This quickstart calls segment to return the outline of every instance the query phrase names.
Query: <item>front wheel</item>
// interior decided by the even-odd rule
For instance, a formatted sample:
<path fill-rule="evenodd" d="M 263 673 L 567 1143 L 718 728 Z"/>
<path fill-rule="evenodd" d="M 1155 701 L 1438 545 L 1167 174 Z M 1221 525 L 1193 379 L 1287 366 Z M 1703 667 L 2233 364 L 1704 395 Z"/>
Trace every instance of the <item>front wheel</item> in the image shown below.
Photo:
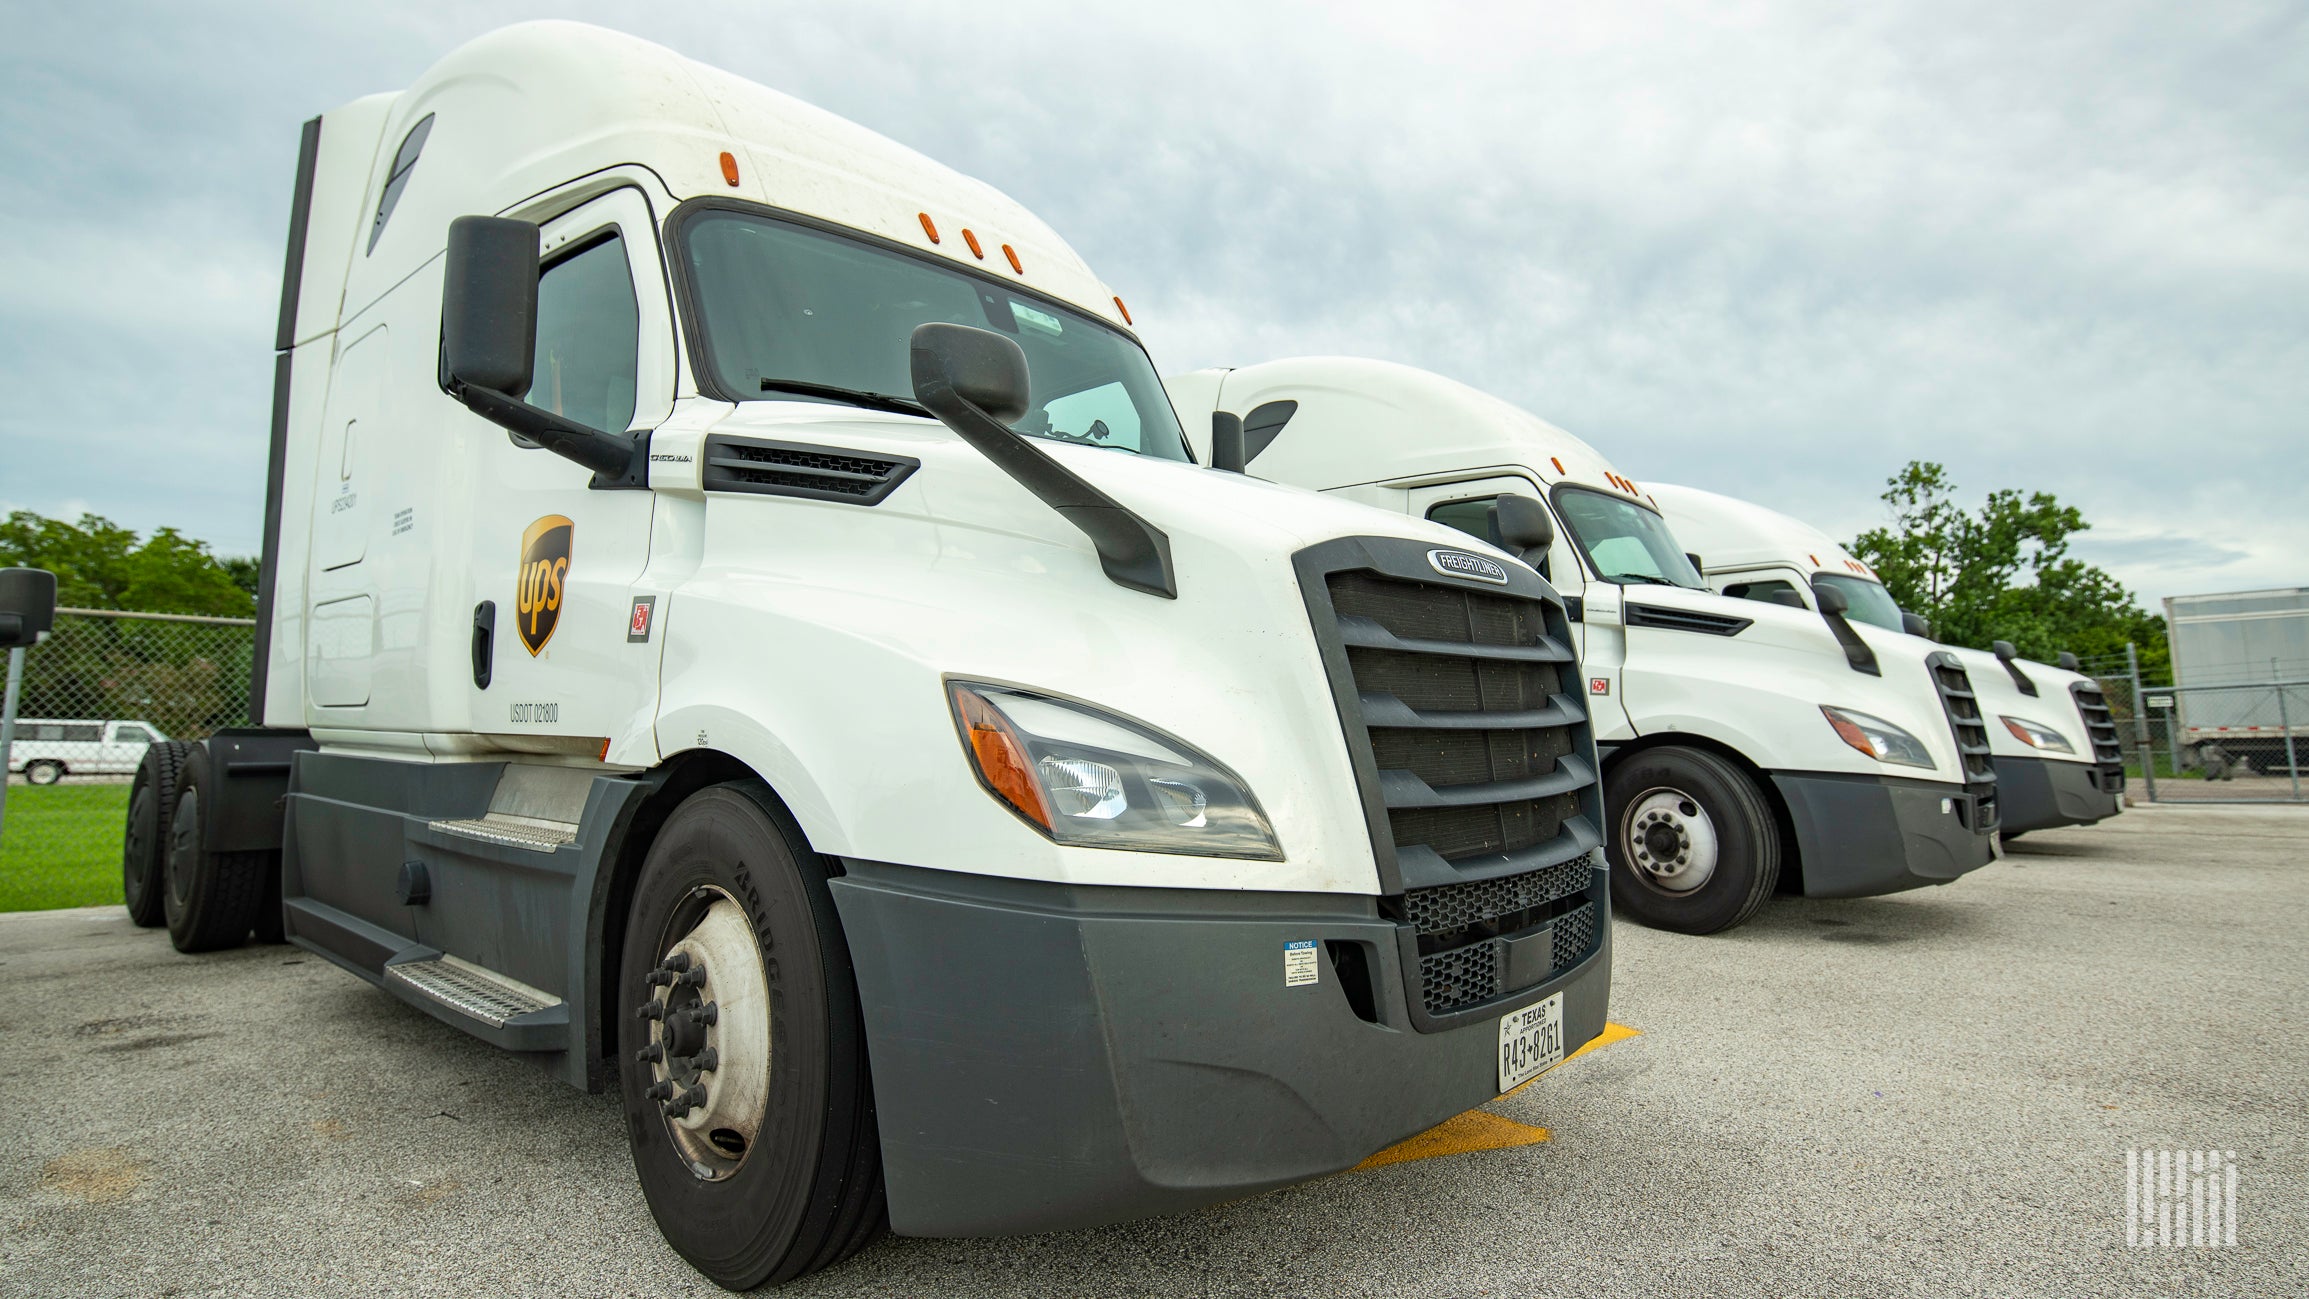
<path fill-rule="evenodd" d="M 1768 802 L 1745 771 L 1717 755 L 1695 748 L 1663 747 L 1633 755 L 1617 765 L 1606 782 L 1607 817 L 1613 828 L 1610 852 L 1613 908 L 1649 926 L 1692 934 L 1713 934 L 1745 922 L 1761 908 L 1777 886 L 1781 857 L 1780 833 Z"/>
<path fill-rule="evenodd" d="M 265 894 L 265 873 L 278 854 L 263 852 L 209 850 L 207 815 L 218 794 L 218 777 L 205 746 L 190 746 L 181 774 L 164 852 L 164 912 L 172 943 L 179 952 L 194 953 L 241 945 L 248 938 Z"/>
<path fill-rule="evenodd" d="M 846 1258 L 872 1238 L 884 1221 L 884 1194 L 862 1016 L 822 857 L 810 851 L 765 788 L 750 782 L 702 789 L 674 811 L 649 849 L 630 909 L 619 976 L 621 1088 L 634 1163 L 653 1216 L 670 1245 L 710 1280 L 736 1290 L 790 1279 Z"/>
<path fill-rule="evenodd" d="M 52 786 L 58 784 L 66 771 L 64 764 L 51 760 L 38 760 L 27 764 L 23 770 L 28 784 L 39 786 Z"/>

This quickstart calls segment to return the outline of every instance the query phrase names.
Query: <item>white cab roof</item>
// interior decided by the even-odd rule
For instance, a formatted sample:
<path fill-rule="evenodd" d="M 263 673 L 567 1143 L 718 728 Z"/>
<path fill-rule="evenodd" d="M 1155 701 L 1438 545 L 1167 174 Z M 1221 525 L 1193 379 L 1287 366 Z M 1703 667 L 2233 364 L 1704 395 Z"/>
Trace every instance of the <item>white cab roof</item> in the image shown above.
<path fill-rule="evenodd" d="M 655 174 L 677 201 L 710 195 L 745 199 L 867 232 L 1025 284 L 1124 326 L 1111 292 L 1046 224 L 1004 194 L 855 123 L 639 38 L 576 22 L 540 20 L 487 33 L 448 54 L 393 100 L 373 162 L 346 298 L 348 314 L 440 254 L 451 219 L 473 213 L 542 217 L 537 197 L 611 168 L 642 167 Z M 429 114 L 436 120 L 376 248 L 368 250 L 369 221 L 402 140 Z M 727 151 L 737 164 L 738 184 L 727 182 L 720 157 Z M 927 213 L 940 238 L 933 244 L 920 218 Z M 1013 271 L 1003 246 L 1015 250 L 1023 271 Z M 563 207 L 589 196 L 579 186 Z M 965 231 L 975 234 L 980 252 L 972 253 Z"/>
<path fill-rule="evenodd" d="M 1547 485 L 1566 480 L 1643 500 L 1642 493 L 1590 445 L 1562 429 L 1503 400 L 1441 375 L 1401 364 L 1349 357 L 1286 358 L 1241 368 L 1195 371 L 1165 381 L 1199 453 L 1207 453 L 1213 409 L 1245 415 L 1269 401 L 1290 400 L 1300 404 L 1290 423 L 1250 467 L 1254 476 L 1324 491 L 1378 480 L 1395 483 L 1469 478 L 1484 469 L 1525 470 Z"/>
<path fill-rule="evenodd" d="M 1679 540 L 1700 555 L 1709 574 L 1785 564 L 1807 574 L 1828 571 L 1878 581 L 1872 568 L 1858 559 L 1830 535 L 1801 520 L 1741 499 L 1680 485 L 1653 483 L 1647 487 Z"/>

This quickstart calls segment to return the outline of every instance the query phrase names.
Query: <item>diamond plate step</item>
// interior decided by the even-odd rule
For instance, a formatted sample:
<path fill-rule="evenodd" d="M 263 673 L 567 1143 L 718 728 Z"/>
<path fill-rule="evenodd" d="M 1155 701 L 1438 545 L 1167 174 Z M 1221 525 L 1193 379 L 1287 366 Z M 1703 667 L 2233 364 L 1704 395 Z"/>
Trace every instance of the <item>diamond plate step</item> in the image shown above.
<path fill-rule="evenodd" d="M 429 828 L 437 832 L 492 843 L 548 853 L 577 842 L 577 825 L 571 823 L 493 812 L 479 818 L 430 821 Z"/>
<path fill-rule="evenodd" d="M 505 976 L 449 955 L 424 960 L 397 962 L 387 966 L 384 978 L 407 986 L 458 1013 L 493 1028 L 502 1028 L 512 1019 L 561 1005 L 560 999 Z"/>

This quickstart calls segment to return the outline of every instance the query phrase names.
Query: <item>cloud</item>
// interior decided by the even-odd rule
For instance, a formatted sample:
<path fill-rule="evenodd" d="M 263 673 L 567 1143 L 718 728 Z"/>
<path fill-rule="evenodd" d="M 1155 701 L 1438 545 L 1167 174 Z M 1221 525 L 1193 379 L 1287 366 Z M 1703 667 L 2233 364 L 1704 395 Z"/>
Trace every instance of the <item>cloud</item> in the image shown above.
<path fill-rule="evenodd" d="M 1053 222 L 1125 296 L 1166 371 L 1327 351 L 1423 364 L 1507 397 L 1585 436 L 1626 469 L 1748 496 L 1847 535 L 1881 520 L 1880 483 L 1909 457 L 1946 462 L 1969 497 L 2002 486 L 2055 491 L 2099 525 L 2080 548 L 2151 599 L 2183 589 L 2300 582 L 2303 412 L 2309 410 L 2309 25 L 2297 5 L 1685 4 L 1119 6 L 864 3 L 828 8 L 698 5 L 650 15 L 639 33 L 823 105 L 1006 189 Z M 402 85 L 457 41 L 542 7 L 429 3 L 382 11 L 246 3 L 97 15 L 56 8 L 23 16 L 0 93 L 0 237 L 18 251 L 0 290 L 0 375 L 20 397 L 0 418 L 9 496 L 85 496 L 126 522 L 180 524 L 228 549 L 253 549 L 269 376 L 269 331 L 296 122 L 355 94 Z M 572 14 L 631 28 L 635 11 L 596 3 Z"/>

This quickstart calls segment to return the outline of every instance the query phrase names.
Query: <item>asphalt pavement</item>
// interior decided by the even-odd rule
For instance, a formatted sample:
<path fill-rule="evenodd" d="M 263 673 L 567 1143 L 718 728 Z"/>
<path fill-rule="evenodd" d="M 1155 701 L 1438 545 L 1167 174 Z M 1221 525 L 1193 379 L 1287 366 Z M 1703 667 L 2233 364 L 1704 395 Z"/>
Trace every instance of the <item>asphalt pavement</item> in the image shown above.
<path fill-rule="evenodd" d="M 1440 1157 L 1409 1158 L 1193 1214 L 1094 1231 L 1003 1241 L 882 1240 L 848 1263 L 786 1287 L 787 1295 L 1280 1296 L 2306 1294 L 2309 1281 L 2309 807 L 2152 806 L 2094 828 L 2031 834 L 2003 861 L 1945 888 L 1868 901 L 1779 901 L 1738 932 L 1699 940 L 1618 924 L 1613 1019 L 1638 1033 L 1585 1054 L 1461 1124 Z M 614 1101 L 577 1093 L 296 949 L 265 946 L 188 959 L 113 908 L 0 917 L 0 1292 L 10 1295 L 463 1294 L 574 1296 L 716 1294 L 659 1239 L 635 1185 Z M 2232 1150 L 2238 1171 L 2235 1247 L 2128 1246 L 2126 1152 L 2139 1149 Z M 1493 1130 L 1526 1136 L 1475 1150 Z"/>

